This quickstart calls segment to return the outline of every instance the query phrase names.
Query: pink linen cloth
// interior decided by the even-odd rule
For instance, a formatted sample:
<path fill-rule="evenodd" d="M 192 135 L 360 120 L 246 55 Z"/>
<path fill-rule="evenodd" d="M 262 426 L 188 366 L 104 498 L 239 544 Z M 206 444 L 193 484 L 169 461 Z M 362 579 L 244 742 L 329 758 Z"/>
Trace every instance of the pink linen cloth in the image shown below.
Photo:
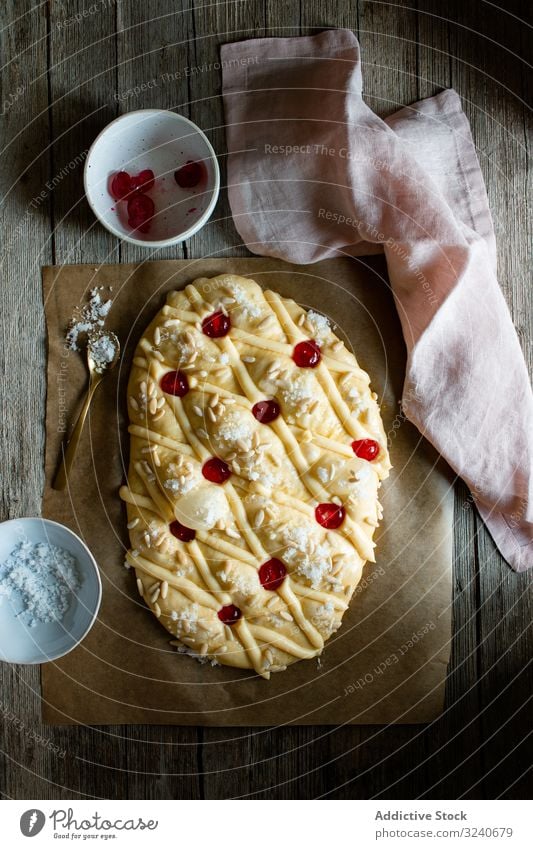
<path fill-rule="evenodd" d="M 384 252 L 408 353 L 402 403 L 405 413 L 469 487 L 481 515 L 504 558 L 518 572 L 533 566 L 533 505 L 531 500 L 533 444 L 533 399 L 522 352 L 496 277 L 496 247 L 486 193 L 468 123 L 453 89 L 402 109 L 384 122 L 363 103 L 359 45 L 351 30 L 331 30 L 312 37 L 256 39 L 222 46 L 223 89 L 229 157 L 228 166 L 229 199 L 236 227 L 250 251 L 296 263 L 311 263 L 327 257 Z"/>

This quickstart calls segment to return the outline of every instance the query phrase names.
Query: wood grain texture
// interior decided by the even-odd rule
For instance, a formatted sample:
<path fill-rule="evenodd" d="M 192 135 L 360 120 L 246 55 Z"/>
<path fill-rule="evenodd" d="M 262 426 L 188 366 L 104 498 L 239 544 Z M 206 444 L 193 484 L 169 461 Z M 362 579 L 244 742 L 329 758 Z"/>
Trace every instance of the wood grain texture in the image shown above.
<path fill-rule="evenodd" d="M 381 116 L 404 104 L 452 85 L 460 94 L 471 125 L 487 188 L 498 241 L 499 276 L 530 367 L 533 363 L 531 316 L 531 220 L 526 201 L 531 195 L 530 139 L 531 131 L 528 11 L 526 0 L 512 0 L 503 11 L 481 0 L 422 0 L 392 4 L 375 0 L 250 0 L 212 3 L 166 0 L 86 4 L 81 0 L 37 4 L 28 0 L 6 0 L 1 35 L 2 56 L 2 217 L 1 358 L 3 379 L 0 383 L 2 417 L 0 518 L 38 514 L 42 487 L 45 334 L 41 302 L 40 265 L 53 263 L 149 260 L 147 253 L 119 243 L 96 224 L 83 197 L 81 177 L 84 152 L 98 131 L 113 117 L 131 109 L 154 106 L 179 109 L 203 127 L 221 155 L 223 188 L 225 184 L 224 129 L 219 72 L 215 67 L 220 43 L 258 36 L 307 34 L 323 27 L 346 26 L 359 33 L 363 57 L 364 97 Z M 531 792 L 531 714 L 532 600 L 530 575 L 514 575 L 500 558 L 462 483 L 456 486 L 454 589 L 454 629 L 445 714 L 430 727 L 380 727 L 202 730 L 161 727 L 45 728 L 40 723 L 38 671 L 2 664 L 0 791 L 10 798 L 217 798 L 221 797 L 436 798 L 527 798 Z M 224 190 L 211 223 L 188 243 L 153 256 L 194 258 L 246 253 L 235 230 Z"/>

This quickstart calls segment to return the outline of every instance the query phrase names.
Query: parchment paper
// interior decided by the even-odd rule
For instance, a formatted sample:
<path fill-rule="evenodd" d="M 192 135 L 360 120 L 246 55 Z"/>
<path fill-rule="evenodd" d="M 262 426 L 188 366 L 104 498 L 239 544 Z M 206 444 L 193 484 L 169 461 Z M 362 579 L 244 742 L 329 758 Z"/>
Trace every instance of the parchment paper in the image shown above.
<path fill-rule="evenodd" d="M 48 337 L 48 384 L 46 430 L 46 482 L 42 515 L 70 526 L 90 547 L 102 572 L 103 598 L 99 619 L 82 645 L 62 660 L 42 666 L 44 722 L 56 724 L 84 723 L 93 724 L 137 723 L 238 726 L 249 725 L 369 723 L 422 723 L 437 717 L 442 707 L 451 628 L 452 504 L 451 473 L 441 465 L 429 444 L 403 419 L 398 402 L 401 394 L 405 355 L 400 327 L 384 275 L 384 263 L 376 257 L 364 264 L 349 259 L 328 260 L 305 268 L 260 258 L 149 262 L 141 265 L 71 266 L 44 269 L 43 278 Z M 127 467 L 128 441 L 124 394 L 133 350 L 144 328 L 164 302 L 165 293 L 199 277 L 223 272 L 243 274 L 331 317 L 365 369 L 381 399 L 394 469 L 380 491 L 386 517 L 377 536 L 376 564 L 368 564 L 339 632 L 327 642 L 321 661 L 300 661 L 268 682 L 244 671 L 206 665 L 174 652 L 167 633 L 138 598 L 133 575 L 122 566 L 127 538 L 125 510 L 117 495 Z M 50 489 L 66 428 L 71 425 L 86 387 L 86 365 L 81 355 L 64 349 L 64 331 L 76 305 L 84 302 L 93 286 L 112 286 L 114 300 L 107 324 L 122 340 L 123 362 L 104 381 L 95 398 L 67 493 Z"/>

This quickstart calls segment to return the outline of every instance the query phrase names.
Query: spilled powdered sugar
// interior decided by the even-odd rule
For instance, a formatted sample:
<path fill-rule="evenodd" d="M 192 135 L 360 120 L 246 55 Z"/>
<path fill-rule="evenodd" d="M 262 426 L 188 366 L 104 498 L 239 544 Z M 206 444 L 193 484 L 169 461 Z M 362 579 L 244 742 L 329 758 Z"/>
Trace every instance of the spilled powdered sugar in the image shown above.
<path fill-rule="evenodd" d="M 76 558 L 65 549 L 45 543 L 34 543 L 24 541 L 19 543 L 0 568 L 0 597 L 7 597 L 17 609 L 17 615 L 30 627 L 62 620 L 70 604 L 73 593 L 77 592 L 81 584 L 80 576 Z"/>
<path fill-rule="evenodd" d="M 66 342 L 67 346 L 70 350 L 79 351 L 82 347 L 86 345 L 89 335 L 103 326 L 106 318 L 112 306 L 112 299 L 103 299 L 101 293 L 103 286 L 91 289 L 88 303 L 82 306 L 77 308 L 69 324 L 66 336 Z"/>

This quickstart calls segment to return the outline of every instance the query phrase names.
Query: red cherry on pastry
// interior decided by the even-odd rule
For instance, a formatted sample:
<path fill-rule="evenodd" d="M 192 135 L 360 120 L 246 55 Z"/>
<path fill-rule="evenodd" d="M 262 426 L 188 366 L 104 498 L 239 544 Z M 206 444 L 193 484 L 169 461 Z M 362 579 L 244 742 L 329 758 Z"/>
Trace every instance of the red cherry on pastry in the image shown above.
<path fill-rule="evenodd" d="M 287 574 L 287 570 L 284 564 L 277 558 L 272 558 L 260 566 L 258 574 L 260 582 L 263 588 L 270 591 L 276 591 L 282 584 Z"/>
<path fill-rule="evenodd" d="M 185 542 L 189 542 L 195 539 L 196 531 L 187 527 L 182 525 L 179 521 L 175 520 L 169 524 L 169 528 L 170 532 L 179 540 Z"/>
<path fill-rule="evenodd" d="M 199 184 L 206 173 L 205 168 L 202 163 L 189 161 L 174 173 L 174 177 L 178 185 L 182 188 L 193 188 Z"/>
<path fill-rule="evenodd" d="M 252 412 L 257 421 L 261 423 L 267 424 L 275 420 L 280 414 L 280 406 L 278 402 L 274 400 L 262 400 L 253 405 Z"/>
<path fill-rule="evenodd" d="M 202 320 L 202 330 L 205 335 L 211 338 L 219 338 L 225 336 L 229 332 L 231 325 L 231 321 L 229 317 L 221 311 L 216 311 Z"/>
<path fill-rule="evenodd" d="M 223 624 L 231 626 L 237 622 L 241 618 L 242 614 L 241 610 L 233 604 L 231 604 L 221 608 L 218 612 L 218 617 Z"/>
<path fill-rule="evenodd" d="M 344 520 L 346 513 L 345 508 L 334 503 L 320 503 L 315 510 L 315 517 L 317 522 L 323 527 L 329 530 L 334 530 L 340 527 Z"/>
<path fill-rule="evenodd" d="M 178 370 L 168 372 L 161 378 L 160 383 L 161 389 L 167 394 L 182 397 L 189 391 L 189 386 L 186 374 Z"/>
<path fill-rule="evenodd" d="M 218 484 L 222 484 L 227 481 L 231 474 L 229 466 L 222 460 L 214 456 L 205 462 L 202 468 L 202 475 L 209 481 Z"/>
<path fill-rule="evenodd" d="M 316 342 L 312 340 L 299 342 L 294 348 L 293 355 L 293 360 L 297 366 L 304 368 L 314 368 L 319 364 L 321 357 L 321 353 L 320 348 Z"/>
<path fill-rule="evenodd" d="M 352 442 L 351 446 L 356 456 L 363 459 L 370 461 L 374 460 L 378 456 L 380 449 L 379 443 L 377 441 L 370 439 L 360 439 Z"/>
<path fill-rule="evenodd" d="M 124 171 L 121 171 L 115 174 L 111 182 L 111 194 L 115 200 L 124 200 L 133 190 L 132 180 L 130 174 Z"/>

